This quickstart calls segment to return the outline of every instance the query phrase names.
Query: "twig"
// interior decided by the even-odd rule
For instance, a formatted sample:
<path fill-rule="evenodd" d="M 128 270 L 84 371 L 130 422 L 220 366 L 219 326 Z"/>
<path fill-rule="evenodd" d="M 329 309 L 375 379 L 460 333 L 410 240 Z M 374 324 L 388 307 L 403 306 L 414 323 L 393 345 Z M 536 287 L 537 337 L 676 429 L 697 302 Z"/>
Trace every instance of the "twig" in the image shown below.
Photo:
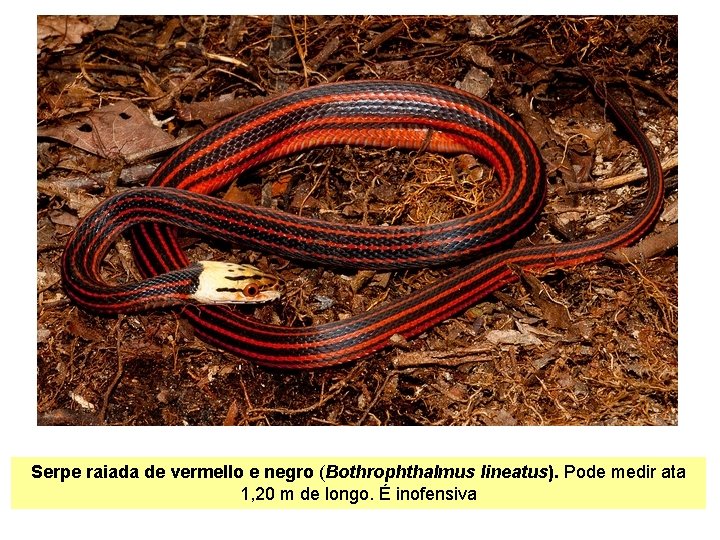
<path fill-rule="evenodd" d="M 256 408 L 246 411 L 246 415 L 255 414 L 263 414 L 273 413 L 292 416 L 313 411 L 318 409 L 341 392 L 348 385 L 350 381 L 354 379 L 358 371 L 364 369 L 363 363 L 359 363 L 351 369 L 347 376 L 346 376 L 336 384 L 335 388 L 331 389 L 328 393 L 321 392 L 321 396 L 319 400 L 312 404 L 305 407 L 293 409 L 279 408 L 263 408 L 265 407 Z M 250 421 L 263 418 L 261 417 L 252 417 L 247 419 Z"/>
<path fill-rule="evenodd" d="M 636 171 L 614 177 L 601 180 L 596 182 L 566 183 L 568 193 L 580 192 L 609 189 L 623 185 L 645 178 L 647 174 L 645 167 Z M 672 156 L 662 163 L 662 170 L 665 171 L 672 169 L 678 166 L 678 156 Z"/>
<path fill-rule="evenodd" d="M 431 365 L 450 366 L 458 366 L 466 363 L 483 362 L 491 361 L 494 359 L 488 354 L 495 350 L 494 345 L 488 342 L 474 347 L 442 351 L 403 352 L 398 354 L 393 360 L 393 366 L 396 368 L 402 368 Z"/>
<path fill-rule="evenodd" d="M 373 38 L 372 40 L 363 45 L 361 49 L 363 53 L 369 53 L 400 33 L 405 29 L 405 22 L 401 20 L 391 27 Z"/>
<path fill-rule="evenodd" d="M 336 52 L 340 45 L 340 37 L 334 36 L 327 42 L 320 52 L 307 62 L 307 66 L 314 72 L 317 72 L 318 68 L 321 66 Z"/>
<path fill-rule="evenodd" d="M 144 160 L 151 156 L 155 155 L 180 146 L 192 138 L 192 134 L 187 136 L 178 138 L 171 142 L 163 145 L 153 147 L 153 148 L 134 153 L 127 156 L 124 161 L 129 164 Z"/>
<path fill-rule="evenodd" d="M 306 49 L 301 46 L 293 21 L 293 17 L 289 17 L 289 25 L 293 36 L 295 47 L 302 65 L 303 71 L 304 83 L 304 87 L 308 87 L 308 67 L 305 60 L 306 54 L 307 53 Z"/>
<path fill-rule="evenodd" d="M 398 372 L 394 370 L 387 374 L 382 383 L 378 387 L 372 400 L 365 409 L 364 413 L 356 423 L 356 425 L 363 425 L 367 417 L 372 409 L 376 404 L 379 400 L 387 385 L 392 376 L 396 376 Z"/>
<path fill-rule="evenodd" d="M 103 403 L 99 412 L 97 413 L 101 423 L 105 424 L 107 411 L 110 398 L 122 377 L 124 372 L 124 361 L 121 352 L 121 339 L 119 327 L 125 316 L 120 315 L 115 326 L 116 338 L 117 371 L 115 376 L 108 387 L 103 397 Z"/>
<path fill-rule="evenodd" d="M 105 186 L 114 171 L 110 171 L 90 172 L 86 174 L 61 178 L 54 178 L 50 180 L 37 182 L 37 188 L 38 192 L 53 196 L 59 195 L 62 190 L 68 190 L 75 191 L 88 190 L 100 187 Z M 128 186 L 139 185 L 151 175 L 157 166 L 157 163 L 143 163 L 128 167 L 124 167 L 118 179 L 118 183 Z"/>
<path fill-rule="evenodd" d="M 666 251 L 678 245 L 678 224 L 674 223 L 662 232 L 647 237 L 634 246 L 619 248 L 607 253 L 606 258 L 619 263 L 637 262 L 646 260 Z"/>

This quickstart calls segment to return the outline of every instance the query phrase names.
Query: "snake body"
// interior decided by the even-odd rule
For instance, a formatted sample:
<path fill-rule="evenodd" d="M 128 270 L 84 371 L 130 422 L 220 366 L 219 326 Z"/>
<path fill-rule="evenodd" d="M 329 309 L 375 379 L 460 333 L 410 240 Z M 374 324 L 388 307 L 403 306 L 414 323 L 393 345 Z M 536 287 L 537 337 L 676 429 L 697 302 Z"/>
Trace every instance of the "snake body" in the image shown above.
<path fill-rule="evenodd" d="M 512 264 L 536 273 L 598 260 L 609 250 L 635 242 L 651 228 L 663 204 L 663 177 L 657 154 L 637 123 L 598 85 L 595 89 L 639 149 L 649 177 L 646 201 L 637 215 L 618 228 L 594 238 L 572 242 L 511 248 L 490 253 L 533 223 L 542 207 L 545 190 L 543 165 L 538 150 L 525 130 L 500 110 L 481 99 L 454 88 L 415 82 L 360 81 L 322 85 L 279 96 L 205 131 L 181 147 L 156 170 L 147 187 L 128 190 L 105 201 L 75 228 L 63 256 L 62 271 L 66 292 L 79 306 L 99 312 L 120 313 L 188 303 L 195 296 L 203 265 L 189 262 L 176 237 L 178 228 L 250 248 L 316 264 L 382 270 L 465 263 L 457 272 L 427 287 L 346 319 L 312 327 L 283 327 L 264 324 L 223 305 L 188 305 L 183 312 L 201 339 L 263 365 L 285 368 L 308 368 L 328 366 L 363 358 L 387 346 L 396 333 L 409 339 L 473 305 L 489 293 L 517 279 Z M 332 223 L 269 209 L 226 202 L 210 196 L 247 170 L 286 155 L 325 145 L 389 147 L 478 155 L 495 169 L 501 192 L 495 201 L 477 213 L 432 225 L 380 227 Z M 100 276 L 100 264 L 116 237 L 130 228 L 138 266 L 147 280 L 118 286 L 108 285 Z M 271 278 L 257 273 L 239 289 L 253 293 L 276 287 Z"/>

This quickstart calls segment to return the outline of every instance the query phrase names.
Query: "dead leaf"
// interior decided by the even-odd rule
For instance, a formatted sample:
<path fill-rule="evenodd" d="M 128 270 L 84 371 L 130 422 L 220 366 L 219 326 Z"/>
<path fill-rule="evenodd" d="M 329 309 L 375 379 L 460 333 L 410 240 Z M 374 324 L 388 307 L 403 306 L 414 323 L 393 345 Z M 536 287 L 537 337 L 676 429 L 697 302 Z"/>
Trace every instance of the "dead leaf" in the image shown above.
<path fill-rule="evenodd" d="M 482 46 L 474 44 L 467 43 L 460 48 L 459 54 L 464 58 L 471 61 L 476 66 L 480 68 L 492 69 L 496 67 L 497 63 L 488 53 L 486 48 Z"/>
<path fill-rule="evenodd" d="M 73 392 L 69 393 L 70 398 L 74 401 L 84 409 L 93 410 L 96 408 L 94 404 L 90 402 L 81 395 Z"/>
<path fill-rule="evenodd" d="M 59 197 L 65 200 L 69 208 L 74 209 L 77 213 L 76 217 L 63 211 L 59 210 L 49 212 L 49 217 L 53 223 L 71 227 L 77 226 L 78 218 L 84 217 L 100 203 L 101 199 L 95 196 L 82 191 L 62 186 L 58 182 L 38 181 L 37 186 L 38 192 L 51 196 Z"/>
<path fill-rule="evenodd" d="M 53 334 L 51 330 L 44 326 L 38 325 L 37 332 L 37 344 L 48 342 L 47 341 Z"/>
<path fill-rule="evenodd" d="M 489 414 L 489 419 L 488 423 L 491 425 L 502 426 L 513 426 L 518 425 L 518 420 L 506 409 L 505 408 L 495 411 L 491 411 Z"/>
<path fill-rule="evenodd" d="M 56 127 L 42 128 L 38 130 L 38 135 L 58 139 L 89 152 L 106 158 L 127 157 L 140 152 L 150 152 L 154 148 L 165 147 L 174 140 L 171 136 L 153 124 L 146 114 L 129 101 L 121 101 L 95 110 L 84 119 Z"/>
<path fill-rule="evenodd" d="M 290 188 L 292 184 L 293 179 L 291 175 L 287 174 L 282 176 L 276 181 L 272 183 L 271 188 L 271 194 L 272 198 L 278 198 L 284 196 Z"/>
<path fill-rule="evenodd" d="M 90 327 L 83 322 L 77 314 L 77 312 L 73 311 L 67 325 L 67 329 L 71 335 L 92 343 L 102 341 L 106 338 L 102 333 Z"/>
<path fill-rule="evenodd" d="M 362 289 L 375 277 L 376 273 L 375 271 L 367 270 L 360 270 L 353 276 L 349 279 L 349 283 L 351 288 L 354 293 L 358 293 Z"/>
<path fill-rule="evenodd" d="M 43 49 L 48 49 L 55 52 L 64 50 L 73 45 L 81 43 L 85 35 L 95 31 L 106 31 L 114 28 L 119 20 L 119 16 L 37 16 L 37 46 L 38 52 Z"/>
<path fill-rule="evenodd" d="M 228 409 L 224 420 L 222 425 L 229 426 L 234 426 L 237 422 L 237 418 L 239 411 L 239 407 L 237 401 L 233 400 Z"/>
<path fill-rule="evenodd" d="M 260 197 L 260 188 L 256 185 L 247 185 L 240 187 L 235 184 L 232 184 L 223 197 L 224 200 L 236 203 L 250 205 L 257 205 Z"/>
<path fill-rule="evenodd" d="M 482 98 L 486 96 L 493 84 L 493 79 L 483 70 L 473 67 L 468 72 L 462 81 L 457 82 L 455 85 L 458 89 L 464 90 Z"/>
<path fill-rule="evenodd" d="M 491 330 L 486 333 L 485 338 L 489 341 L 495 344 L 526 345 L 542 345 L 542 341 L 532 334 L 522 332 L 515 330 Z"/>
<path fill-rule="evenodd" d="M 51 222 L 55 224 L 70 228 L 74 228 L 78 225 L 79 221 L 78 216 L 65 211 L 57 210 L 51 210 L 48 212 L 48 216 Z"/>
<path fill-rule="evenodd" d="M 200 121 L 206 126 L 210 126 L 225 118 L 244 111 L 254 106 L 267 101 L 267 97 L 248 97 L 229 99 L 222 99 L 210 101 L 199 101 L 187 104 L 181 104 L 178 108 L 178 118 L 187 121 Z"/>
<path fill-rule="evenodd" d="M 572 325 L 572 323 L 568 308 L 563 304 L 552 297 L 551 290 L 547 287 L 536 277 L 528 272 L 520 271 L 521 279 L 531 288 L 531 296 L 535 305 L 541 308 L 543 317 L 552 328 L 569 329 Z"/>

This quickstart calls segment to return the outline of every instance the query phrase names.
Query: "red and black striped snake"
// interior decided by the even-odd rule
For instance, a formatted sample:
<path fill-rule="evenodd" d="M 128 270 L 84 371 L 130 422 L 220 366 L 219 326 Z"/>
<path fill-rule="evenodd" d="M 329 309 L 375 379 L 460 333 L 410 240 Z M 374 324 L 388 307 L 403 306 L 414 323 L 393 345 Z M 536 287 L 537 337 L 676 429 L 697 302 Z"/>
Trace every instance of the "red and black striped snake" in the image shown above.
<path fill-rule="evenodd" d="M 118 313 L 185 304 L 184 313 L 201 339 L 263 365 L 284 368 L 315 368 L 355 360 L 386 347 L 395 334 L 410 338 L 468 308 L 493 291 L 517 279 L 512 264 L 536 273 L 598 260 L 609 250 L 633 243 L 648 231 L 660 213 L 663 201 L 663 173 L 656 152 L 636 122 L 597 83 L 595 89 L 639 149 L 649 177 L 646 199 L 638 214 L 619 228 L 594 238 L 572 242 L 518 247 L 487 254 L 489 249 L 504 244 L 534 221 L 542 206 L 545 189 L 544 169 L 538 150 L 526 131 L 497 108 L 470 94 L 449 87 L 412 82 L 362 81 L 321 85 L 279 96 L 205 131 L 177 150 L 156 170 L 147 187 L 127 190 L 104 201 L 75 228 L 62 257 L 64 287 L 70 298 L 85 309 L 105 313 Z M 315 147 L 338 144 L 427 150 L 448 153 L 468 152 L 479 156 L 495 168 L 502 192 L 494 203 L 472 215 L 426 226 L 379 227 L 330 223 L 276 210 L 226 202 L 211 196 L 245 171 L 279 157 Z M 347 319 L 311 327 L 284 327 L 265 324 L 222 305 L 198 304 L 192 300 L 217 301 L 267 300 L 277 296 L 277 280 L 251 267 L 221 264 L 190 263 L 177 241 L 177 228 L 293 259 L 331 266 L 387 270 L 466 262 L 457 272 L 427 287 Z M 130 228 L 137 262 L 145 281 L 111 286 L 100 277 L 101 262 L 116 238 Z M 210 277 L 221 275 L 219 284 Z"/>

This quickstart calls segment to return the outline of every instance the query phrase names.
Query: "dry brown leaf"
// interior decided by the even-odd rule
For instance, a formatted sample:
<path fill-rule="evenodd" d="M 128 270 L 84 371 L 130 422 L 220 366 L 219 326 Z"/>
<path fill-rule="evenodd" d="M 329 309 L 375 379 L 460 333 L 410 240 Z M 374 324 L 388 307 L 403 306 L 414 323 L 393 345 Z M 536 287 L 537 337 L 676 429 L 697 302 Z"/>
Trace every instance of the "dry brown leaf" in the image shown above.
<path fill-rule="evenodd" d="M 534 304 L 541 308 L 543 317 L 552 328 L 569 329 L 572 324 L 569 312 L 567 307 L 552 296 L 551 289 L 543 284 L 537 277 L 527 272 L 523 272 L 522 277 L 531 289 L 531 294 Z"/>
<path fill-rule="evenodd" d="M 232 426 L 236 424 L 239 411 L 239 407 L 237 401 L 238 400 L 233 400 L 228 409 L 224 420 L 222 425 L 228 426 Z"/>
<path fill-rule="evenodd" d="M 254 106 L 267 101 L 267 97 L 247 97 L 231 99 L 222 99 L 210 101 L 199 101 L 191 103 L 179 105 L 177 117 L 182 120 L 188 121 L 200 121 L 206 126 L 210 126 L 227 117 L 244 111 Z"/>
<path fill-rule="evenodd" d="M 485 338 L 492 343 L 497 344 L 526 345 L 541 345 L 542 341 L 532 334 L 522 332 L 515 330 L 491 330 L 486 333 Z"/>
<path fill-rule="evenodd" d="M 52 51 L 62 51 L 73 45 L 81 43 L 84 36 L 94 31 L 105 31 L 114 28 L 119 20 L 119 16 L 37 16 L 37 46 L 38 52 L 43 49 L 48 49 Z"/>
<path fill-rule="evenodd" d="M 464 90 L 482 98 L 486 96 L 493 84 L 493 80 L 484 70 L 472 67 L 463 79 L 454 85 L 458 88 Z"/>
<path fill-rule="evenodd" d="M 102 342 L 105 336 L 100 332 L 92 328 L 83 322 L 76 312 L 72 312 L 72 313 L 67 324 L 67 329 L 70 334 L 89 342 Z"/>
<path fill-rule="evenodd" d="M 257 205 L 260 198 L 260 190 L 258 186 L 254 185 L 247 185 L 239 187 L 235 184 L 232 184 L 223 197 L 224 200 L 236 203 L 250 205 Z"/>
<path fill-rule="evenodd" d="M 60 126 L 39 129 L 38 135 L 58 139 L 89 152 L 106 158 L 127 157 L 140 152 L 149 152 L 154 148 L 164 147 L 174 141 L 171 136 L 153 124 L 144 112 L 129 101 L 121 101 L 96 110 L 83 119 Z"/>
<path fill-rule="evenodd" d="M 68 207 L 76 211 L 77 216 L 68 213 L 60 210 L 48 213 L 52 223 L 73 227 L 77 225 L 78 219 L 83 217 L 97 206 L 102 200 L 94 195 L 64 187 L 57 182 L 37 181 L 38 192 L 50 196 L 59 197 L 66 201 Z"/>
<path fill-rule="evenodd" d="M 77 226 L 79 222 L 78 216 L 64 211 L 56 210 L 52 210 L 48 212 L 48 216 L 51 222 L 57 225 L 61 225 L 66 227 L 73 228 Z"/>

